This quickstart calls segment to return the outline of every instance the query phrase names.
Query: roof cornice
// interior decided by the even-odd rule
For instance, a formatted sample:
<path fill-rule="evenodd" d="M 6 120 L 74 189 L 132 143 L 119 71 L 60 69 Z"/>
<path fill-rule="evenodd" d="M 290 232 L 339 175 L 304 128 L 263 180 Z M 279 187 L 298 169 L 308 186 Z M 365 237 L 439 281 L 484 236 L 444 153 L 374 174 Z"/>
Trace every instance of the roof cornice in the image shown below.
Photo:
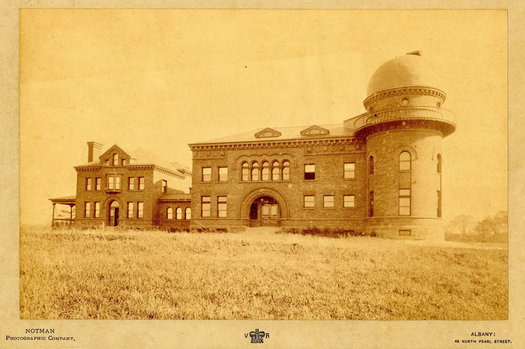
<path fill-rule="evenodd" d="M 122 169 L 124 168 L 130 170 L 154 170 L 170 175 L 178 177 L 183 179 L 186 177 L 182 174 L 178 173 L 166 168 L 153 164 L 133 164 L 129 165 L 121 166 L 116 166 L 116 168 Z M 102 165 L 82 165 L 73 167 L 79 172 L 93 172 L 98 171 L 102 169 Z M 113 168 L 111 165 L 106 168 Z"/>
<path fill-rule="evenodd" d="M 332 137 L 315 138 L 303 139 L 272 140 L 256 141 L 223 142 L 197 143 L 188 144 L 192 151 L 201 150 L 213 150 L 217 149 L 230 150 L 251 149 L 272 148 L 290 148 L 307 146 L 312 145 L 339 144 L 345 144 L 358 143 L 358 139 L 353 136 L 336 136 Z"/>

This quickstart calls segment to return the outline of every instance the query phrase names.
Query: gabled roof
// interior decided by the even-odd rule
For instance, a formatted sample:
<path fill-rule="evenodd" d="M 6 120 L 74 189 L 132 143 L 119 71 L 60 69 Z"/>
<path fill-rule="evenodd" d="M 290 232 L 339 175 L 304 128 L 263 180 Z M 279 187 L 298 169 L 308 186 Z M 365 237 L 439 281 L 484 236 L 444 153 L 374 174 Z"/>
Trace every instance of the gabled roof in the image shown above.
<path fill-rule="evenodd" d="M 318 125 L 308 126 L 280 127 L 259 129 L 227 136 L 204 141 L 196 142 L 189 145 L 197 144 L 220 143 L 247 142 L 254 141 L 294 140 L 297 139 L 325 138 L 348 137 L 354 137 L 354 128 L 345 128 L 343 124 L 338 124 Z M 275 131 L 278 135 L 266 138 L 258 138 L 256 135 L 262 132 L 269 132 L 269 130 Z M 309 130 L 315 131 L 312 133 L 303 134 L 303 132 Z M 325 130 L 314 135 L 313 133 L 317 130 Z"/>
<path fill-rule="evenodd" d="M 109 154 L 114 152 L 117 151 L 131 157 L 131 155 L 129 154 L 117 145 L 116 144 L 112 146 L 99 156 L 99 158 L 105 157 L 109 155 Z"/>

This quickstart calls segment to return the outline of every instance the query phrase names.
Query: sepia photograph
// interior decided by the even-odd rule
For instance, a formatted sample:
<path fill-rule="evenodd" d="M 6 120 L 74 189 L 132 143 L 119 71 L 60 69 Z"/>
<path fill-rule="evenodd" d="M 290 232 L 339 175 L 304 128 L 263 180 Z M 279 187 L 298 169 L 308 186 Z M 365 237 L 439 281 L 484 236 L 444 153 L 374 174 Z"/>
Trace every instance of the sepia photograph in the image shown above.
<path fill-rule="evenodd" d="M 501 9 L 471 10 L 431 10 L 269 9 L 23 8 L 19 10 L 19 237 L 17 318 L 41 322 L 39 326 L 7 335 L 6 342 L 53 340 L 56 345 L 79 345 L 80 335 L 59 332 L 44 323 L 51 320 L 246 320 L 236 344 L 277 343 L 278 325 L 260 320 L 337 320 L 334 326 L 359 326 L 357 320 L 374 320 L 377 326 L 387 326 L 391 320 L 508 321 L 510 312 L 508 214 L 508 65 L 508 11 Z M 457 343 L 512 344 L 510 337 L 489 327 L 476 326 L 461 336 L 447 339 L 451 347 Z M 154 340 L 139 340 L 138 348 L 153 345 Z M 174 326 L 189 326 L 193 322 L 177 321 Z"/>
<path fill-rule="evenodd" d="M 21 10 L 21 268 L 20 309 L 22 319 L 450 319 L 477 320 L 506 319 L 508 310 L 506 182 L 506 17 L 503 11 L 396 11 L 392 12 L 216 10 Z M 370 32 L 366 25 L 386 18 L 399 23 L 383 26 L 397 39 L 387 43 L 384 31 Z"/>

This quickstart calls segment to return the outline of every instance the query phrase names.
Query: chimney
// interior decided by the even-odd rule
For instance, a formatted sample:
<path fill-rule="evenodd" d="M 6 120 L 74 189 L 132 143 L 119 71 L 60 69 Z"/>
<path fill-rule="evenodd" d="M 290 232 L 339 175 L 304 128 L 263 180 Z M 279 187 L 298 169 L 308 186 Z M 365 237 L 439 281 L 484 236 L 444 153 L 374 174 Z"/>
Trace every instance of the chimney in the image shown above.
<path fill-rule="evenodd" d="M 87 142 L 88 146 L 88 162 L 92 162 L 96 159 L 97 161 L 99 157 L 101 152 L 102 144 L 95 142 Z"/>

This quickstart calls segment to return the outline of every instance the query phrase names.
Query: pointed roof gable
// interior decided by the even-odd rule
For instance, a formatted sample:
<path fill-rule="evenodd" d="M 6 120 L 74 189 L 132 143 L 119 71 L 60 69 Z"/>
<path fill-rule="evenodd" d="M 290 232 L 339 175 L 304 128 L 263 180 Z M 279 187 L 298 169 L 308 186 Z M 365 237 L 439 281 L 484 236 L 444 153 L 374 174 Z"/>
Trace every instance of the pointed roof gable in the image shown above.
<path fill-rule="evenodd" d="M 130 154 L 126 152 L 121 148 L 117 145 L 115 144 L 107 150 L 102 154 L 100 155 L 99 159 L 104 158 L 108 156 L 116 151 L 120 153 L 118 154 L 122 154 L 128 157 L 132 158 Z"/>
<path fill-rule="evenodd" d="M 262 138 L 277 137 L 281 136 L 281 132 L 278 131 L 274 129 L 268 127 L 264 129 L 256 133 L 255 132 L 255 137 L 258 138 Z"/>
<path fill-rule="evenodd" d="M 317 125 L 313 125 L 301 131 L 301 135 L 304 136 L 312 136 L 327 135 L 331 132 L 328 129 L 321 127 Z"/>

